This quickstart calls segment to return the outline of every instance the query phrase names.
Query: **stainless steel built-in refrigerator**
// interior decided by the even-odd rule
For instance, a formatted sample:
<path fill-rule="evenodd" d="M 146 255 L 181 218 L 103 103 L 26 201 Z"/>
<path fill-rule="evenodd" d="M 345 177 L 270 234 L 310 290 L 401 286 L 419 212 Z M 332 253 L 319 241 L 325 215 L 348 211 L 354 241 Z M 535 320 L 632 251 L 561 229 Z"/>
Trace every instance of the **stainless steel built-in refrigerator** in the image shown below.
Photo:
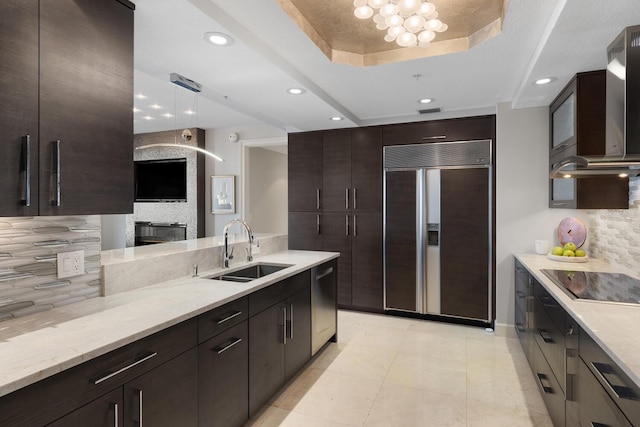
<path fill-rule="evenodd" d="M 385 310 L 444 316 L 476 320 L 489 323 L 493 320 L 492 272 L 493 252 L 492 177 L 492 140 L 481 140 L 392 146 L 384 147 L 384 289 Z"/>

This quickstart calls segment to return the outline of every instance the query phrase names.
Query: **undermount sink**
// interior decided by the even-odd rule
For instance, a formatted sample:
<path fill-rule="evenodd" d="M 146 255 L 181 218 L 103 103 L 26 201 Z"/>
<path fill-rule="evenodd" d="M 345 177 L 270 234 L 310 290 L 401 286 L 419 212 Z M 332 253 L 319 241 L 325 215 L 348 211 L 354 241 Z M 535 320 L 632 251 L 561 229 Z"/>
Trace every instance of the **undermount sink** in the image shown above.
<path fill-rule="evenodd" d="M 289 267 L 292 265 L 259 263 L 254 265 L 236 270 L 227 271 L 210 276 L 204 277 L 206 279 L 227 281 L 245 283 L 274 273 Z"/>

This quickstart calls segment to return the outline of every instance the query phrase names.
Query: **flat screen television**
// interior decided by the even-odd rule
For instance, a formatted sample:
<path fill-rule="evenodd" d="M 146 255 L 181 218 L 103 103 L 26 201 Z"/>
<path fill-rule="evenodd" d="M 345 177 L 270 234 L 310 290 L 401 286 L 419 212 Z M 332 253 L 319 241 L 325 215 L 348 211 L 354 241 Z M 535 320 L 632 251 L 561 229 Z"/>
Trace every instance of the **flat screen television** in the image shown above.
<path fill-rule="evenodd" d="M 186 158 L 179 158 L 177 159 L 143 160 L 134 162 L 135 196 L 135 202 L 187 202 L 186 194 L 187 168 Z"/>

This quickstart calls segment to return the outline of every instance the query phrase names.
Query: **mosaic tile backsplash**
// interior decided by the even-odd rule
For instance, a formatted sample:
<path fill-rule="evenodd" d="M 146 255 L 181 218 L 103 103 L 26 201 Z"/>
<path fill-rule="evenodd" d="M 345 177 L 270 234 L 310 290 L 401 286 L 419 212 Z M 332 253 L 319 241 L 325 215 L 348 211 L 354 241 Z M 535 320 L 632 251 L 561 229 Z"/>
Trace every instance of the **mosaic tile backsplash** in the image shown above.
<path fill-rule="evenodd" d="M 630 189 L 629 210 L 589 210 L 582 219 L 587 222 L 588 232 L 587 240 L 589 255 L 596 258 L 604 259 L 612 264 L 631 269 L 636 275 L 640 276 L 640 177 L 630 178 Z"/>
<path fill-rule="evenodd" d="M 101 227 L 100 216 L 75 216 L 73 217 L 36 217 L 0 218 L 0 321 L 35 313 L 99 296 L 101 292 L 101 272 L 100 245 Z M 57 279 L 57 253 L 67 252 L 84 250 L 85 274 L 62 279 Z"/>

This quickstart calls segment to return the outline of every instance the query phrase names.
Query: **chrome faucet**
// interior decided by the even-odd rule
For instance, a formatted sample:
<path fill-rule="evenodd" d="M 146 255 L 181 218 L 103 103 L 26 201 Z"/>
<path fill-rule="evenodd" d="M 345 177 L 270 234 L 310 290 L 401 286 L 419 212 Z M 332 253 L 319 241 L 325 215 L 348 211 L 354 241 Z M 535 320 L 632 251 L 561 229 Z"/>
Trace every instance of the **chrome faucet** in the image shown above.
<path fill-rule="evenodd" d="M 231 226 L 235 223 L 241 224 L 247 232 L 249 241 L 249 247 L 247 253 L 247 261 L 253 261 L 252 250 L 252 246 L 254 239 L 250 226 L 244 221 L 237 219 L 233 219 L 225 225 L 223 232 L 224 236 L 224 255 L 223 264 L 225 268 L 229 267 L 229 260 L 233 259 L 233 247 L 230 253 L 228 250 L 228 231 Z"/>

